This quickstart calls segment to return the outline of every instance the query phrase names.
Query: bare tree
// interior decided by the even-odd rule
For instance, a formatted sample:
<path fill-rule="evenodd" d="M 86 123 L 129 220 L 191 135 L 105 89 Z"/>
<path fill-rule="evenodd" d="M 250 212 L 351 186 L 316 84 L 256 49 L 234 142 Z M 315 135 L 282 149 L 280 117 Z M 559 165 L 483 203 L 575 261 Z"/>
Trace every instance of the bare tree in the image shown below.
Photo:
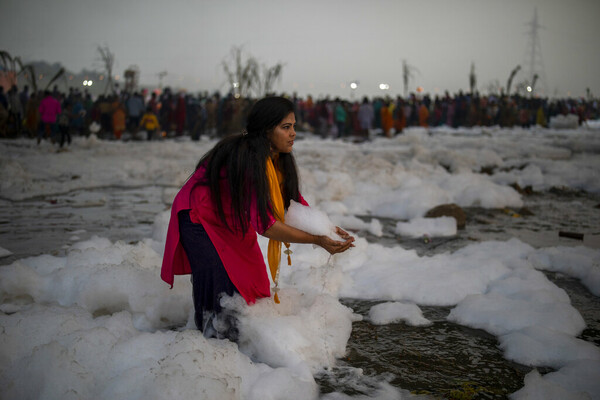
<path fill-rule="evenodd" d="M 470 92 L 472 96 L 474 92 L 476 87 L 477 81 L 477 79 L 475 71 L 475 65 L 472 61 L 471 68 L 469 75 L 469 78 Z"/>
<path fill-rule="evenodd" d="M 521 68 L 521 67 L 522 66 L 518 65 L 512 70 L 507 82 L 506 95 L 509 96 L 512 83 L 515 76 Z"/>
<path fill-rule="evenodd" d="M 402 66 L 403 83 L 404 87 L 404 97 L 407 97 L 408 93 L 408 89 L 409 81 L 414 78 L 414 72 L 420 72 L 414 66 L 410 66 L 405 59 L 404 61 L 403 59 Z"/>
<path fill-rule="evenodd" d="M 99 60 L 101 63 L 107 78 L 104 94 L 106 94 L 109 89 L 113 93 L 115 92 L 114 83 L 112 77 L 115 58 L 113 53 L 110 50 L 108 46 L 98 46 L 97 49 L 99 56 Z"/>
<path fill-rule="evenodd" d="M 278 63 L 270 67 L 265 64 L 259 64 L 256 58 L 250 55 L 244 56 L 242 47 L 234 46 L 231 50 L 228 58 L 222 61 L 221 65 L 226 76 L 229 88 L 236 97 L 249 97 L 253 95 L 260 97 L 272 92 L 274 85 L 281 79 L 284 63 Z"/>
<path fill-rule="evenodd" d="M 60 67 L 60 68 L 49 81 L 46 86 L 44 90 L 48 90 L 52 84 L 62 77 L 63 78 L 63 82 L 65 86 L 65 90 L 67 90 L 68 86 L 68 85 L 65 74 L 66 71 L 64 67 Z"/>
<path fill-rule="evenodd" d="M 532 96 L 535 91 L 535 87 L 538 80 L 539 78 L 539 76 L 536 72 L 533 76 L 532 82 L 530 86 L 531 86 L 531 92 Z"/>
<path fill-rule="evenodd" d="M 274 86 L 276 82 L 281 80 L 282 71 L 284 64 L 278 63 L 271 67 L 267 67 L 264 63 L 262 66 L 262 76 L 258 80 L 259 83 L 258 88 L 258 96 L 261 97 L 271 93 Z"/>
<path fill-rule="evenodd" d="M 229 83 L 229 87 L 233 92 L 236 97 L 250 97 L 252 90 L 259 83 L 259 64 L 251 55 L 244 61 L 243 48 L 241 47 L 235 46 L 231 49 L 229 58 L 222 61 L 221 65 Z"/>
<path fill-rule="evenodd" d="M 33 92 L 37 92 L 38 89 L 37 84 L 35 68 L 30 64 L 23 64 L 21 59 L 17 56 L 13 57 L 9 52 L 1 50 L 0 53 L 0 61 L 4 70 L 8 72 L 12 80 L 11 84 L 17 85 L 17 77 L 22 74 L 27 83 L 32 88 Z M 56 81 L 61 77 L 65 78 L 65 68 L 61 67 L 45 86 L 45 91 Z"/>
<path fill-rule="evenodd" d="M 3 68 L 6 73 L 6 76 L 10 81 L 11 86 L 16 85 L 17 81 L 17 64 L 21 64 L 19 57 L 13 57 L 6 51 L 2 50 L 0 53 L 0 58 L 1 64 Z"/>

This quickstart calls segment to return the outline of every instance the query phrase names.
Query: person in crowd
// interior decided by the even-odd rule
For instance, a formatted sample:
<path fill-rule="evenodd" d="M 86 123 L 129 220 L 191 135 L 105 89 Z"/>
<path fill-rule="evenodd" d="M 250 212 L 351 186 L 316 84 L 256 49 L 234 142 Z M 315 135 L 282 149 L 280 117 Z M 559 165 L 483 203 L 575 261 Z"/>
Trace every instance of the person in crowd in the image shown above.
<path fill-rule="evenodd" d="M 54 97 L 50 91 L 46 90 L 44 93 L 44 97 L 41 101 L 39 107 L 40 118 L 43 125 L 43 129 L 39 131 L 37 143 L 40 144 L 42 137 L 47 138 L 49 137 L 54 144 L 54 136 L 56 135 L 57 127 L 57 118 L 61 111 L 61 106 L 59 101 Z"/>
<path fill-rule="evenodd" d="M 104 136 L 111 132 L 112 124 L 112 99 L 110 96 L 106 96 L 100 95 L 97 101 L 98 111 L 100 116 L 101 136 Z"/>
<path fill-rule="evenodd" d="M 199 160 L 194 172 L 175 197 L 172 207 L 161 273 L 162 279 L 172 286 L 174 282 L 174 275 L 191 274 L 196 327 L 209 337 L 218 333 L 213 322 L 221 310 L 220 296 L 239 293 L 250 305 L 258 299 L 272 296 L 265 263 L 257 241 L 257 233 L 269 238 L 268 261 L 272 279 L 277 285 L 282 243 L 312 243 L 322 247 L 332 254 L 343 252 L 350 248 L 354 239 L 339 227 L 336 231 L 344 240 L 336 241 L 324 236 L 313 235 L 285 224 L 285 211 L 292 200 L 308 206 L 299 191 L 298 173 L 292 152 L 295 136 L 295 119 L 293 103 L 284 97 L 266 97 L 255 103 L 248 116 L 245 131 L 224 138 Z M 279 301 L 275 292 L 275 302 Z"/>
<path fill-rule="evenodd" d="M 7 128 L 9 112 L 2 102 L 0 100 L 0 137 L 6 137 L 7 135 Z"/>
<path fill-rule="evenodd" d="M 192 109 L 195 116 L 193 119 L 193 125 L 191 130 L 191 134 L 192 140 L 196 141 L 199 140 L 202 135 L 205 134 L 207 121 L 207 112 L 204 101 L 199 100 L 194 103 L 194 107 Z"/>
<path fill-rule="evenodd" d="M 393 118 L 394 122 L 394 126 L 397 134 L 402 132 L 406 126 L 406 117 L 404 113 L 405 108 L 404 101 L 399 95 L 396 100 L 396 105 L 394 109 L 394 116 Z"/>
<path fill-rule="evenodd" d="M 1 84 L 0 87 L 0 104 L 4 109 L 8 111 L 9 107 L 8 103 L 8 99 L 5 92 L 4 93 L 4 88 Z"/>
<path fill-rule="evenodd" d="M 367 97 L 364 97 L 362 103 L 359 108 L 358 113 L 358 118 L 361 130 L 360 135 L 368 140 L 369 137 L 369 132 L 372 128 L 374 117 L 374 110 Z"/>
<path fill-rule="evenodd" d="M 120 101 L 116 101 L 118 102 L 113 103 L 112 126 L 113 133 L 116 140 L 121 140 L 122 135 L 126 128 L 126 123 L 127 119 L 125 107 Z M 131 131 L 137 132 L 137 124 L 136 128 Z"/>
<path fill-rule="evenodd" d="M 135 92 L 132 96 L 127 99 L 126 104 L 127 112 L 127 116 L 129 123 L 129 129 L 131 129 L 131 132 L 135 134 L 138 128 L 140 120 L 144 112 L 145 108 L 143 100 L 139 92 Z"/>
<path fill-rule="evenodd" d="M 421 103 L 418 107 L 418 114 L 419 126 L 424 127 L 428 127 L 429 110 L 425 104 L 426 103 Z"/>
<path fill-rule="evenodd" d="M 83 98 L 79 92 L 74 95 L 72 103 L 71 120 L 71 126 L 78 135 L 83 135 L 84 131 L 86 112 Z"/>
<path fill-rule="evenodd" d="M 160 124 L 157 117 L 152 110 L 152 106 L 148 106 L 140 122 L 140 126 L 147 132 L 147 139 L 149 142 L 160 128 Z"/>
<path fill-rule="evenodd" d="M 156 115 L 160 114 L 159 113 L 159 100 L 158 100 L 156 92 L 153 91 L 149 100 L 148 101 L 148 105 L 152 110 L 152 112 Z"/>
<path fill-rule="evenodd" d="M 380 109 L 380 114 L 381 126 L 384 136 L 388 137 L 392 137 L 392 129 L 394 125 L 393 117 L 393 113 L 394 105 L 391 101 L 384 101 Z"/>
<path fill-rule="evenodd" d="M 207 117 L 206 126 L 207 132 L 210 137 L 215 137 L 217 134 L 217 103 L 215 97 L 211 97 L 206 101 L 205 106 Z"/>
<path fill-rule="evenodd" d="M 58 117 L 58 127 L 60 134 L 60 138 L 59 145 L 60 149 L 62 149 L 66 141 L 69 146 L 71 144 L 70 123 L 71 119 L 72 105 L 68 103 L 62 110 Z"/>
<path fill-rule="evenodd" d="M 347 112 L 343 102 L 337 97 L 334 111 L 335 117 L 335 122 L 337 127 L 338 137 L 344 137 L 346 134 Z"/>
<path fill-rule="evenodd" d="M 160 96 L 159 100 L 160 104 L 159 114 L 157 114 L 161 127 L 169 134 L 173 127 L 171 123 L 174 123 L 174 109 L 173 98 L 170 87 L 166 87 Z"/>
<path fill-rule="evenodd" d="M 23 118 L 24 110 L 22 106 L 17 86 L 13 84 L 7 94 L 7 96 L 9 107 L 9 117 L 13 122 L 13 133 L 20 136 L 23 124 Z"/>
<path fill-rule="evenodd" d="M 180 92 L 176 98 L 174 114 L 175 118 L 175 132 L 176 136 L 182 136 L 184 132 L 186 119 L 186 100 L 185 93 Z"/>
<path fill-rule="evenodd" d="M 28 98 L 27 103 L 25 109 L 25 121 L 24 126 L 28 136 L 32 138 L 36 136 L 38 132 L 40 123 L 40 114 L 39 110 L 40 100 L 40 96 L 33 91 Z"/>

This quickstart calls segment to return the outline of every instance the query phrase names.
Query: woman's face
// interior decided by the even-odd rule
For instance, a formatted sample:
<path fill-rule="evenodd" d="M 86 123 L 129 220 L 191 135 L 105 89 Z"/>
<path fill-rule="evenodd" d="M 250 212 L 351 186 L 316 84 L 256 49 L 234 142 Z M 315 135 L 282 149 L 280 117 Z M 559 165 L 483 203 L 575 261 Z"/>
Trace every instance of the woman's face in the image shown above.
<path fill-rule="evenodd" d="M 296 119 L 294 113 L 291 112 L 272 130 L 269 136 L 271 143 L 271 148 L 273 153 L 291 153 L 294 142 L 294 139 L 296 135 L 295 128 Z"/>

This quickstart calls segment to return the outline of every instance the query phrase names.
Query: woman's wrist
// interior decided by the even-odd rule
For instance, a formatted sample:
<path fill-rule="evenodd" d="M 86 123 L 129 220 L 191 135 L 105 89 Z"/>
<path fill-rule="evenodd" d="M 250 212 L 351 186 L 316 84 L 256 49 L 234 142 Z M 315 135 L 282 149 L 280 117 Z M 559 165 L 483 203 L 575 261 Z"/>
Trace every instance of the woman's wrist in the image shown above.
<path fill-rule="evenodd" d="M 313 244 L 318 245 L 322 247 L 322 242 L 323 236 L 319 235 L 313 235 Z"/>

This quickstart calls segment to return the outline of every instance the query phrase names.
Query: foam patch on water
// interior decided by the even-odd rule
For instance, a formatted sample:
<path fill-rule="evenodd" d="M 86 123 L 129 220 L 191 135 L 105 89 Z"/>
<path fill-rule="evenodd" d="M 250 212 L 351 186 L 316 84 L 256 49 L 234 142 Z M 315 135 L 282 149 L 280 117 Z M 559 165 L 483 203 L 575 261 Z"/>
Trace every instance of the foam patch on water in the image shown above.
<path fill-rule="evenodd" d="M 592 360 L 582 360 L 572 362 L 560 370 L 556 372 L 549 373 L 543 376 L 535 369 L 527 375 L 524 381 L 525 385 L 522 389 L 512 394 L 510 399 L 517 400 L 590 400 L 598 398 L 600 394 L 600 382 L 597 378 L 600 374 L 600 362 Z"/>
<path fill-rule="evenodd" d="M 582 359 L 587 359 L 600 361 L 600 349 L 592 343 L 576 338 L 566 333 L 538 326 L 530 326 L 517 331 L 513 331 L 499 337 L 500 344 L 500 348 L 505 350 L 505 357 L 509 359 L 524 365 L 535 366 L 548 366 L 557 369 L 561 368 L 570 362 Z"/>
<path fill-rule="evenodd" d="M 412 238 L 425 236 L 434 237 L 447 237 L 456 235 L 457 231 L 457 221 L 452 217 L 440 217 L 436 218 L 415 218 L 407 222 L 399 222 L 396 224 L 395 233 L 398 235 L 412 237 Z"/>
<path fill-rule="evenodd" d="M 14 254 L 11 251 L 2 247 L 0 247 L 0 258 L 10 256 L 8 255 Z"/>
<path fill-rule="evenodd" d="M 595 296 L 600 296 L 600 250 L 581 246 L 575 247 L 571 247 L 559 246 L 559 247 L 540 249 L 530 255 L 530 260 L 535 268 L 549 271 L 560 272 L 570 276 L 578 278 Z"/>
<path fill-rule="evenodd" d="M 369 311 L 369 320 L 376 325 L 382 325 L 404 321 L 409 325 L 416 326 L 430 325 L 432 322 L 424 318 L 421 310 L 417 305 L 398 302 L 389 302 L 387 303 L 382 303 L 372 307 Z"/>

